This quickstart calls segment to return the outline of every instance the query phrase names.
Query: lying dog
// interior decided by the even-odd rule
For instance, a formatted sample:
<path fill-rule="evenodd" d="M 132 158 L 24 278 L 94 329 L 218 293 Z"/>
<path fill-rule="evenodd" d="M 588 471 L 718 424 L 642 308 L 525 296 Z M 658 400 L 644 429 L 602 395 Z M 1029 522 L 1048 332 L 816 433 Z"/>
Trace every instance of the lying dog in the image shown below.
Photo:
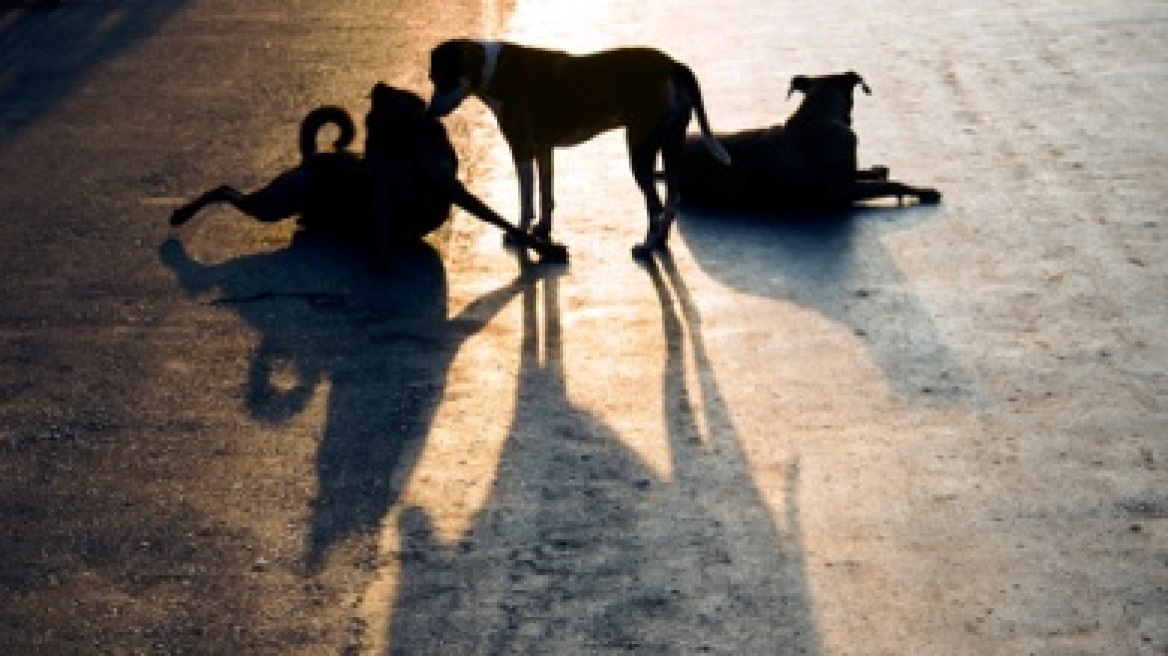
<path fill-rule="evenodd" d="M 797 76 L 792 80 L 788 97 L 796 91 L 804 93 L 804 101 L 786 124 L 718 136 L 733 158 L 734 167 L 725 167 L 710 157 L 694 138 L 687 139 L 682 160 L 681 191 L 686 201 L 698 204 L 764 209 L 831 208 L 883 197 L 896 197 L 901 203 L 905 197 L 915 197 L 920 203 L 937 203 L 942 195 L 937 190 L 915 187 L 888 180 L 888 169 L 882 166 L 860 171 L 857 164 L 857 138 L 851 124 L 854 90 L 858 86 L 868 95 L 872 91 L 858 74 L 849 72 L 819 77 Z"/>
<path fill-rule="evenodd" d="M 448 115 L 469 95 L 475 95 L 493 111 L 516 164 L 521 204 L 520 229 L 544 237 L 551 235 L 553 206 L 553 149 L 582 143 L 605 131 L 624 126 L 634 177 L 645 197 L 649 219 L 647 237 L 633 252 L 639 256 L 665 243 L 679 203 L 679 159 L 691 113 L 696 112 L 707 150 L 722 164 L 729 164 L 730 158 L 711 133 L 697 80 L 690 68 L 653 49 L 626 48 L 579 56 L 502 42 L 459 39 L 442 43 L 431 52 L 430 78 L 435 88 L 429 111 L 436 116 Z M 655 187 L 653 167 L 660 152 L 667 182 L 666 202 L 662 203 Z M 538 169 L 540 212 L 538 222 L 532 227 L 534 216 L 533 162 Z"/>
<path fill-rule="evenodd" d="M 348 149 L 356 133 L 352 118 L 343 108 L 327 106 L 312 110 L 301 123 L 299 142 L 303 162 L 252 193 L 243 193 L 227 184 L 210 190 L 173 212 L 169 222 L 176 227 L 185 224 L 210 203 L 228 203 L 259 222 L 274 222 L 296 216 L 302 229 L 346 236 L 373 246 L 376 258 L 386 265 L 400 246 L 419 239 L 441 226 L 448 219 L 452 204 L 501 229 L 515 241 L 552 261 L 567 261 L 567 251 L 563 247 L 517 229 L 469 192 L 457 178 L 457 155 L 441 122 L 426 115 L 426 103 L 414 94 L 379 83 L 373 87 L 370 110 L 366 117 L 366 146 L 364 158 Z M 330 123 L 341 131 L 332 152 L 317 152 L 318 131 Z"/>

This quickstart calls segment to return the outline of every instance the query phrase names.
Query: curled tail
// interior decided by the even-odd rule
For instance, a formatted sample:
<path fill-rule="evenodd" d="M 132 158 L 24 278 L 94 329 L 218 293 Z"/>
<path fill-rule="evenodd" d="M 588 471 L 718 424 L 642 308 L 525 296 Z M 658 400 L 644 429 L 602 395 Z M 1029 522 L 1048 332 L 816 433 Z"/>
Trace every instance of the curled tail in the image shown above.
<path fill-rule="evenodd" d="M 356 133 L 355 124 L 351 116 L 345 109 L 335 106 L 322 106 L 310 111 L 302 121 L 300 129 L 299 142 L 302 158 L 306 159 L 317 153 L 317 137 L 320 129 L 326 125 L 334 125 L 341 131 L 333 145 L 334 150 L 342 150 L 351 145 Z"/>
<path fill-rule="evenodd" d="M 704 143 L 709 151 L 718 161 L 727 166 L 731 165 L 731 156 L 713 134 L 705 110 L 701 92 L 696 76 L 688 66 L 677 63 L 674 72 L 674 81 L 678 88 L 688 99 L 695 111 Z"/>

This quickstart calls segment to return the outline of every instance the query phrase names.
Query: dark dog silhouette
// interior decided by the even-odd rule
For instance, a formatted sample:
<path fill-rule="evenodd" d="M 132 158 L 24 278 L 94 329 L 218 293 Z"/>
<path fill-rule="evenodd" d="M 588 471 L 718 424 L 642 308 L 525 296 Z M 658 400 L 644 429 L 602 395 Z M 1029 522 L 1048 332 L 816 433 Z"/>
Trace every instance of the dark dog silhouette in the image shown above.
<path fill-rule="evenodd" d="M 503 230 L 518 245 L 533 249 L 547 260 L 566 261 L 567 249 L 540 237 L 530 235 L 514 227 L 467 190 L 457 178 L 458 158 L 446 130 L 438 120 L 427 115 L 425 102 L 413 93 L 378 83 L 371 92 L 371 108 L 366 117 L 366 146 L 364 156 L 348 149 L 357 133 L 352 118 L 345 109 L 329 105 L 312 110 L 301 123 L 299 140 L 302 160 L 299 165 L 280 174 L 264 187 L 246 194 L 227 184 L 211 189 L 173 212 L 169 222 L 176 227 L 185 224 L 210 203 L 227 203 L 259 222 L 274 222 L 297 216 L 302 229 L 345 236 L 372 247 L 373 255 L 383 264 L 388 264 L 400 248 L 419 239 L 445 223 L 454 204 L 474 216 Z M 318 131 L 331 123 L 341 131 L 331 152 L 317 152 Z"/>
<path fill-rule="evenodd" d="M 848 72 L 818 77 L 797 76 L 792 79 L 788 97 L 796 91 L 804 93 L 803 102 L 785 124 L 717 136 L 730 155 L 734 164 L 727 167 L 710 155 L 698 136 L 688 137 L 682 155 L 681 191 L 686 202 L 694 205 L 760 209 L 837 209 L 858 202 L 885 197 L 895 197 L 902 203 L 906 197 L 915 197 L 919 203 L 939 203 L 941 192 L 888 180 L 889 169 L 880 165 L 862 171 L 857 164 L 857 137 L 852 127 L 853 93 L 858 85 L 867 95 L 872 92 L 859 74 Z"/>
<path fill-rule="evenodd" d="M 554 149 L 577 145 L 611 129 L 624 128 L 634 180 L 644 195 L 649 219 L 646 239 L 632 250 L 638 258 L 665 246 L 669 230 L 675 219 L 678 202 L 676 163 L 691 116 L 695 114 L 710 155 L 728 164 L 731 160 L 712 135 L 697 78 L 690 68 L 662 52 L 648 48 L 620 48 L 582 55 L 532 47 L 504 41 L 457 39 L 443 42 L 431 52 L 430 79 L 435 84 L 430 113 L 447 116 L 469 96 L 476 96 L 491 109 L 514 158 L 521 197 L 520 227 L 547 238 L 552 232 Z M 667 198 L 662 202 L 654 185 L 654 163 L 660 156 L 665 173 Z M 538 181 L 540 206 L 537 222 L 533 189 Z"/>

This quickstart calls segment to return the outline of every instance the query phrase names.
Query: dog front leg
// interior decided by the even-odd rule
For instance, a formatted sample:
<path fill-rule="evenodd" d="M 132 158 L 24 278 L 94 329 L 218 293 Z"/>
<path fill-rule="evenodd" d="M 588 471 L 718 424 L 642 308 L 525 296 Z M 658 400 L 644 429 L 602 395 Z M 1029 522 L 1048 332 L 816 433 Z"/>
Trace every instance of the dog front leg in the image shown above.
<path fill-rule="evenodd" d="M 848 202 L 859 202 L 881 198 L 896 197 L 899 205 L 903 203 L 905 197 L 915 197 L 920 204 L 935 204 L 941 201 L 941 193 L 935 189 L 925 188 L 920 188 L 893 181 L 884 181 L 876 182 L 858 181 L 852 187 Z"/>
<path fill-rule="evenodd" d="M 445 180 L 446 192 L 454 204 L 476 217 L 503 230 L 507 243 L 536 250 L 542 257 L 551 262 L 568 262 L 568 250 L 561 245 L 532 236 L 509 223 L 478 198 L 472 194 L 455 177 Z"/>
<path fill-rule="evenodd" d="M 516 171 L 519 183 L 520 205 L 520 216 L 519 229 L 527 233 L 530 229 L 535 217 L 534 200 L 534 158 L 516 160 Z"/>
<path fill-rule="evenodd" d="M 552 229 L 552 214 L 554 207 L 553 176 L 554 172 L 553 161 L 553 149 L 546 149 L 537 153 L 536 163 L 538 170 L 538 175 L 540 202 L 540 212 L 539 219 L 534 227 L 533 234 L 538 237 L 549 240 Z"/>
<path fill-rule="evenodd" d="M 890 171 L 888 167 L 884 166 L 873 166 L 867 169 L 858 169 L 855 173 L 855 180 L 865 182 L 874 182 L 887 181 L 890 175 Z"/>
<path fill-rule="evenodd" d="M 238 201 L 243 198 L 243 194 L 234 188 L 227 185 L 222 186 L 209 190 L 190 202 L 174 210 L 169 220 L 171 226 L 181 226 L 187 223 L 199 212 L 207 206 L 218 203 L 227 202 L 238 205 Z"/>

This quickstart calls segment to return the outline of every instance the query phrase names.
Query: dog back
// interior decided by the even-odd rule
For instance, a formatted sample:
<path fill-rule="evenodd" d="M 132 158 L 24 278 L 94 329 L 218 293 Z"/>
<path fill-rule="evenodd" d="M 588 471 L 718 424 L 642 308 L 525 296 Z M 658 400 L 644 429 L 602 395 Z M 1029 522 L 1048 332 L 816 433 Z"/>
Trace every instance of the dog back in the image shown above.
<path fill-rule="evenodd" d="M 624 126 L 636 129 L 645 129 L 639 124 L 657 121 L 667 110 L 671 96 L 671 79 L 677 63 L 665 54 L 651 48 L 620 48 L 587 55 L 573 55 L 559 51 L 504 44 L 499 55 L 497 70 L 485 94 L 499 103 L 497 110 L 501 123 L 525 123 L 524 128 L 504 125 L 505 131 L 515 130 L 528 131 L 536 143 L 565 146 L 578 144 L 602 132 Z"/>

